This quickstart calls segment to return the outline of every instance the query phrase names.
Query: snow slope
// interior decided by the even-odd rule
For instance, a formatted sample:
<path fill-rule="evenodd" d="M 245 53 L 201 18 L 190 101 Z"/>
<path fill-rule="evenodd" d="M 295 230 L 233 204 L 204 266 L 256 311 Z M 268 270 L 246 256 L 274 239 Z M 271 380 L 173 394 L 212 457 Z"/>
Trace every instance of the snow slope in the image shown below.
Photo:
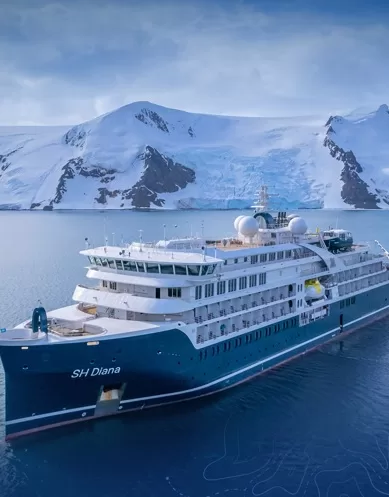
<path fill-rule="evenodd" d="M 316 118 L 249 118 L 194 114 L 166 108 L 147 102 L 135 102 L 75 127 L 0 127 L 0 208 L 26 209 L 179 208 L 244 208 L 251 205 L 256 190 L 264 183 L 277 195 L 277 208 L 389 208 L 389 113 L 386 105 L 369 114 L 353 113 L 344 118 L 337 116 L 328 119 Z"/>

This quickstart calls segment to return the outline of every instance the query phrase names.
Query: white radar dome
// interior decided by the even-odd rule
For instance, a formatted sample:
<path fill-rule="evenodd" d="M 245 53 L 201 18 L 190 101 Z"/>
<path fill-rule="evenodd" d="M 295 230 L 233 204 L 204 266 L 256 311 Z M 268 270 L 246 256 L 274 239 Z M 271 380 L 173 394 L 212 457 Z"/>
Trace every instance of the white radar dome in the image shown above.
<path fill-rule="evenodd" d="M 239 233 L 246 237 L 251 237 L 255 236 L 258 232 L 259 226 L 257 220 L 253 217 L 249 216 L 245 216 L 239 221 L 238 225 L 238 229 Z"/>
<path fill-rule="evenodd" d="M 305 234 L 308 228 L 306 223 L 304 219 L 300 217 L 293 217 L 288 224 L 288 226 L 293 235 L 301 235 Z"/>
<path fill-rule="evenodd" d="M 241 215 L 237 217 L 234 222 L 234 226 L 235 230 L 239 231 L 238 230 L 240 220 L 244 218 L 245 217 L 247 216 Z"/>

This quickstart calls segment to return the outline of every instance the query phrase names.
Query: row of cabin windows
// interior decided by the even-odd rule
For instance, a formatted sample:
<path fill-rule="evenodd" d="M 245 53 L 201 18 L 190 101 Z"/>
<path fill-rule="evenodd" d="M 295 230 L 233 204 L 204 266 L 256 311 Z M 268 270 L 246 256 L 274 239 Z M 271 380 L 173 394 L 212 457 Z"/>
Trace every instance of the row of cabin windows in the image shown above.
<path fill-rule="evenodd" d="M 250 264 L 265 263 L 271 261 L 279 260 L 288 259 L 292 258 L 292 250 L 285 250 L 287 251 L 274 252 L 266 254 L 253 255 L 249 257 L 237 258 L 231 259 L 227 259 L 224 261 L 224 265 L 231 264 L 245 263 L 249 261 L 250 258 Z"/>
<path fill-rule="evenodd" d="M 217 295 L 221 295 L 226 293 L 235 292 L 238 287 L 238 281 L 239 280 L 239 290 L 247 289 L 247 283 L 251 288 L 258 285 L 262 285 L 266 284 L 266 273 L 261 273 L 256 275 L 240 277 L 239 279 L 234 279 L 226 280 L 217 282 L 216 287 L 216 291 Z M 204 286 L 204 297 L 206 298 L 213 297 L 215 289 L 214 290 L 215 283 L 210 283 L 205 285 Z M 196 286 L 195 293 L 195 299 L 199 301 L 202 297 L 202 286 Z"/>
<path fill-rule="evenodd" d="M 182 289 L 180 288 L 168 288 L 168 297 L 179 298 L 181 298 L 182 294 Z"/>
<path fill-rule="evenodd" d="M 200 360 L 206 359 L 208 355 L 213 356 L 218 355 L 222 351 L 226 352 L 239 347 L 243 344 L 248 344 L 259 340 L 263 337 L 267 337 L 274 333 L 279 333 L 280 331 L 295 327 L 298 323 L 298 318 L 294 317 L 283 322 L 249 333 L 242 337 L 236 337 L 235 339 L 227 340 L 221 344 L 216 345 L 211 348 L 200 350 Z"/>
<path fill-rule="evenodd" d="M 181 298 L 182 294 L 182 289 L 180 288 L 168 288 L 168 297 L 179 298 Z M 102 286 L 106 288 L 111 288 L 109 289 L 117 291 L 117 284 L 116 282 L 112 282 L 102 281 Z M 156 289 L 157 293 L 160 295 L 160 288 Z"/>
<path fill-rule="evenodd" d="M 195 276 L 203 276 L 211 274 L 215 271 L 216 264 L 208 265 L 189 265 L 167 264 L 161 264 L 149 262 L 139 262 L 128 260 L 120 260 L 96 257 L 89 256 L 88 258 L 91 264 L 99 266 L 108 267 L 112 269 L 116 269 L 122 271 L 128 271 L 157 274 L 169 274 Z"/>
<path fill-rule="evenodd" d="M 108 288 L 108 287 L 113 290 L 117 290 L 117 284 L 116 282 L 112 282 L 102 281 L 102 286 L 106 288 Z"/>
<path fill-rule="evenodd" d="M 349 306 L 356 303 L 356 298 L 354 295 L 353 297 L 345 299 L 345 300 L 340 301 L 340 308 L 344 308 L 345 306 Z"/>

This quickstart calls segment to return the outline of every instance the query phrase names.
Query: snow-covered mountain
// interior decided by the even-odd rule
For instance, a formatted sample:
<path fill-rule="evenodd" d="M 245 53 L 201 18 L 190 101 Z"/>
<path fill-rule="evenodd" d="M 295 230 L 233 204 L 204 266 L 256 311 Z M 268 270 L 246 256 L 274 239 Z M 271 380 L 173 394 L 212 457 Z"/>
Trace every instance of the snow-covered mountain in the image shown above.
<path fill-rule="evenodd" d="M 389 208 L 389 110 L 384 104 L 377 111 L 362 116 L 359 111 L 346 117 L 314 118 L 249 118 L 194 114 L 162 107 L 148 102 L 135 102 L 85 123 L 71 127 L 0 127 L 0 208 L 19 209 L 186 208 L 245 208 L 251 206 L 256 190 L 263 184 L 267 184 L 272 192 L 277 194 L 277 208 Z"/>

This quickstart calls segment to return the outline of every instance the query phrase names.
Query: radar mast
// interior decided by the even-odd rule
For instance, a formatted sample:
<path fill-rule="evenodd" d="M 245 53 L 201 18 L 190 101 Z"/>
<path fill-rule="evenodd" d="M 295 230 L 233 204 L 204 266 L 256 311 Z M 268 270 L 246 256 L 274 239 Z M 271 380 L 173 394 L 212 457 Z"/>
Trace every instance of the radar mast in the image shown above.
<path fill-rule="evenodd" d="M 255 213 L 268 211 L 268 202 L 271 197 L 277 197 L 280 195 L 276 194 L 269 194 L 268 192 L 268 188 L 270 188 L 266 185 L 262 185 L 259 191 L 257 191 L 255 195 L 256 201 L 255 199 L 254 205 L 251 206 L 254 210 Z"/>

